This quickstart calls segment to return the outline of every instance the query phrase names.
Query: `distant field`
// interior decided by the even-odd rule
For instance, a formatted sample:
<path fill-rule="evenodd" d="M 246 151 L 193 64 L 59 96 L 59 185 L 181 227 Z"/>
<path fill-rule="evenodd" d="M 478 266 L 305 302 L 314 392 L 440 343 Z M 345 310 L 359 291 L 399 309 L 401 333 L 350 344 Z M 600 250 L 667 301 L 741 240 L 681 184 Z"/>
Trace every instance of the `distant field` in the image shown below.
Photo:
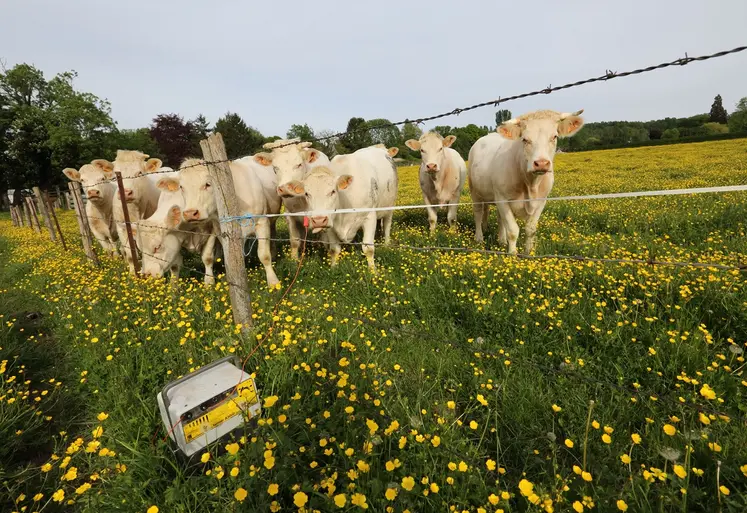
<path fill-rule="evenodd" d="M 400 246 L 483 248 L 475 243 L 471 207 L 459 207 L 459 230 L 448 232 L 441 212 L 437 237 L 429 238 L 425 211 L 409 210 L 395 214 L 392 248 L 376 247 L 377 275 L 369 274 L 359 249 L 346 249 L 337 268 L 329 269 L 322 248 L 310 246 L 295 286 L 275 312 L 273 333 L 247 367 L 254 371 L 266 407 L 262 417 L 230 451 L 211 449 L 209 459 L 185 469 L 171 454 L 157 411 L 155 393 L 176 377 L 227 354 L 245 355 L 266 333 L 282 291 L 267 292 L 255 255 L 250 259 L 256 329 L 244 340 L 232 324 L 226 286 L 205 287 L 194 272 L 173 295 L 165 281 L 131 280 L 121 261 L 107 260 L 99 271 L 85 263 L 73 215 L 61 213 L 62 228 L 75 249 L 69 253 L 28 229 L 13 229 L 7 216 L 0 219 L 0 291 L 3 295 L 0 358 L 0 478 L 2 511 L 155 512 L 238 511 L 512 511 L 747 512 L 747 382 L 744 355 L 747 343 L 747 291 L 744 272 L 561 260 L 525 260 L 469 251 L 419 250 Z M 654 198 L 550 202 L 540 221 L 536 253 L 736 265 L 747 263 L 747 192 Z M 557 155 L 554 196 L 747 183 L 747 142 L 738 140 Z M 400 204 L 422 203 L 415 167 L 400 168 Z M 281 254 L 275 271 L 287 287 L 297 265 Z M 487 249 L 497 249 L 494 210 L 485 239 Z M 40 320 L 19 315 L 27 311 L 42 312 Z"/>

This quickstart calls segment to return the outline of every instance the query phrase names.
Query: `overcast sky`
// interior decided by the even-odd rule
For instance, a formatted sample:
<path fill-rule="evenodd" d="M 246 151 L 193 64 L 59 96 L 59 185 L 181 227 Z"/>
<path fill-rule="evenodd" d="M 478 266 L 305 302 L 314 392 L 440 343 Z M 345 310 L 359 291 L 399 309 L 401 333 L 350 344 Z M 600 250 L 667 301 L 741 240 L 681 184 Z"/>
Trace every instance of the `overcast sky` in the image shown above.
<path fill-rule="evenodd" d="M 121 129 L 147 126 L 156 114 L 176 112 L 189 119 L 202 112 L 212 124 L 227 111 L 234 111 L 266 135 L 283 135 L 292 123 L 307 123 L 315 129 L 343 130 L 351 116 L 397 120 L 425 116 L 483 101 L 599 75 L 607 69 L 622 71 L 690 55 L 702 55 L 746 44 L 747 0 L 493 1 L 300 1 L 257 2 L 233 0 L 132 0 L 116 2 L 97 0 L 3 0 L 0 22 L 0 57 L 10 66 L 23 61 L 39 67 L 47 77 L 72 68 L 80 74 L 75 86 L 111 101 L 113 117 Z M 715 95 L 720 93 L 729 112 L 740 97 L 747 96 L 747 57 L 747 53 L 588 86 L 505 104 L 515 115 L 542 107 L 566 112 L 584 108 L 587 121 L 650 119 L 707 112 Z M 495 124 L 492 106 L 442 120 L 439 124 Z"/>

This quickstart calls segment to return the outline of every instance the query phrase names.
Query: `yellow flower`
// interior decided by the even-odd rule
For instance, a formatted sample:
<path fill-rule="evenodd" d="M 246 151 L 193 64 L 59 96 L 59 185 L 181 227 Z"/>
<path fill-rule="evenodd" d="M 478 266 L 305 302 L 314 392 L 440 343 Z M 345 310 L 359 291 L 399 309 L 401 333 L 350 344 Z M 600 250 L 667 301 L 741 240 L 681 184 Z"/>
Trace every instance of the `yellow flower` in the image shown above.
<path fill-rule="evenodd" d="M 562 408 L 556 404 L 553 404 L 552 406 L 552 410 L 556 413 L 562 411 Z"/>
<path fill-rule="evenodd" d="M 203 463 L 207 463 L 210 459 L 210 454 L 206 452 L 207 453 L 202 454 L 201 458 L 201 462 Z"/>
<path fill-rule="evenodd" d="M 449 470 L 451 471 L 455 471 L 457 467 L 455 463 L 451 462 L 449 462 L 448 465 Z"/>
<path fill-rule="evenodd" d="M 430 484 L 430 491 L 433 493 L 438 493 L 439 491 L 439 486 L 434 482 Z"/>
<path fill-rule="evenodd" d="M 370 469 L 370 465 L 364 461 L 359 459 L 357 463 L 357 467 L 361 472 L 365 473 L 369 471 Z"/>
<path fill-rule="evenodd" d="M 102 412 L 98 414 L 97 419 L 102 422 L 106 420 L 109 416 L 107 413 L 103 412 Z"/>
<path fill-rule="evenodd" d="M 231 455 L 235 455 L 239 452 L 240 447 L 238 443 L 232 443 L 225 446 L 226 451 Z"/>
<path fill-rule="evenodd" d="M 159 512 L 159 508 L 157 506 L 153 505 L 148 508 L 147 513 L 157 513 Z"/>
<path fill-rule="evenodd" d="M 433 447 L 437 447 L 440 445 L 441 441 L 440 437 L 438 435 L 434 435 L 431 440 L 431 445 L 432 443 Z"/>
<path fill-rule="evenodd" d="M 42 500 L 44 496 L 43 494 L 39 493 L 38 493 L 33 497 L 33 501 L 36 502 L 38 502 Z"/>
<path fill-rule="evenodd" d="M 699 420 L 702 424 L 707 425 L 708 425 L 712 422 L 711 421 L 708 416 L 704 414 L 702 413 L 703 412 L 699 413 Z"/>
<path fill-rule="evenodd" d="M 351 499 L 351 503 L 354 505 L 358 506 L 363 509 L 368 509 L 368 504 L 366 503 L 366 499 L 367 500 L 365 495 L 360 493 L 356 493 L 352 495 Z"/>
<path fill-rule="evenodd" d="M 298 508 L 302 508 L 308 501 L 308 497 L 304 492 L 300 491 L 296 493 L 295 493 L 293 497 L 294 499 L 294 503 Z"/>
<path fill-rule="evenodd" d="M 634 444 L 640 444 L 641 442 L 641 437 L 639 434 L 633 433 L 631 436 L 631 438 Z"/>
<path fill-rule="evenodd" d="M 387 500 L 391 501 L 395 500 L 395 499 L 397 495 L 397 490 L 393 488 L 387 488 L 386 493 L 385 491 L 385 496 Z"/>
<path fill-rule="evenodd" d="M 628 510 L 628 507 L 625 501 L 621 499 L 617 501 L 616 505 L 618 509 L 619 510 L 624 512 Z"/>
<path fill-rule="evenodd" d="M 458 465 L 458 470 L 461 472 L 465 472 L 468 470 L 468 466 L 464 461 L 460 461 L 460 462 Z"/>
<path fill-rule="evenodd" d="M 230 473 L 231 477 L 237 477 L 240 471 L 241 470 L 237 467 L 235 467 L 231 469 Z"/>
<path fill-rule="evenodd" d="M 473 421 L 472 420 L 469 424 L 469 426 L 472 430 L 476 430 L 478 427 L 478 426 L 477 422 Z"/>
<path fill-rule="evenodd" d="M 728 495 L 730 494 L 730 490 L 726 486 L 722 485 L 719 487 L 719 491 L 724 495 Z"/>
<path fill-rule="evenodd" d="M 630 457 L 628 454 L 622 454 L 620 457 L 621 461 L 625 464 L 629 464 L 631 462 L 631 458 Z"/>
<path fill-rule="evenodd" d="M 48 463 L 47 463 L 43 465 L 40 470 L 45 473 L 50 471 L 52 469 L 52 465 Z"/>
<path fill-rule="evenodd" d="M 407 476 L 402 479 L 401 484 L 402 488 L 406 490 L 407 491 L 411 491 L 415 485 L 415 481 L 413 477 Z"/>
<path fill-rule="evenodd" d="M 486 406 L 488 405 L 488 401 L 486 400 L 482 394 L 478 394 L 477 397 L 477 401 L 484 406 Z"/>
<path fill-rule="evenodd" d="M 612 441 L 611 437 L 607 434 L 606 433 L 602 435 L 602 441 L 607 444 L 610 444 Z"/>
<path fill-rule="evenodd" d="M 370 419 L 366 419 L 366 424 L 369 430 L 370 434 L 370 435 L 374 435 L 379 428 L 378 424 L 374 421 Z"/>
<path fill-rule="evenodd" d="M 237 501 L 242 502 L 244 501 L 248 494 L 248 493 L 242 486 L 235 491 L 234 496 Z"/>
<path fill-rule="evenodd" d="M 497 505 L 500 501 L 500 497 L 496 496 L 495 494 L 491 494 L 488 498 L 488 502 L 489 501 L 491 505 Z"/>
<path fill-rule="evenodd" d="M 97 426 L 92 432 L 92 436 L 95 438 L 98 438 L 102 436 L 103 432 L 103 428 L 101 426 Z"/>
<path fill-rule="evenodd" d="M 60 489 L 58 489 L 52 496 L 53 501 L 61 503 L 64 499 L 65 495 L 64 490 Z M 154 512 L 152 513 L 156 513 L 158 512 Z"/>
<path fill-rule="evenodd" d="M 708 443 L 708 447 L 713 451 L 716 452 L 721 452 L 722 448 L 718 443 L 714 442 L 712 443 Z"/>
<path fill-rule="evenodd" d="M 339 508 L 343 508 L 346 504 L 347 503 L 347 499 L 345 494 L 337 494 L 339 495 L 335 495 L 334 500 L 335 505 Z"/>
<path fill-rule="evenodd" d="M 584 509 L 584 507 L 581 502 L 577 501 L 575 501 L 572 506 L 574 510 L 578 513 L 582 513 Z"/>
<path fill-rule="evenodd" d="M 84 483 L 84 484 L 80 486 L 75 490 L 76 494 L 81 495 L 91 488 L 91 485 L 88 483 Z"/>
<path fill-rule="evenodd" d="M 609 426 L 605 426 L 604 429 L 605 433 L 609 434 L 611 435 L 614 431 L 614 429 L 613 428 Z"/>
<path fill-rule="evenodd" d="M 583 471 L 581 475 L 584 481 L 591 482 L 593 479 L 592 475 L 588 472 Z"/>
<path fill-rule="evenodd" d="M 534 485 L 529 481 L 525 479 L 522 479 L 519 484 L 518 486 L 522 495 L 527 496 L 531 495 L 533 492 Z"/>
<path fill-rule="evenodd" d="M 573 472 L 577 474 L 577 475 L 581 475 L 582 474 L 582 470 L 579 466 L 575 465 L 571 468 L 573 468 Z"/>
<path fill-rule="evenodd" d="M 684 467 L 680 465 L 674 465 L 674 472 L 679 478 L 684 479 L 687 475 L 687 473 Z"/>
<path fill-rule="evenodd" d="M 574 446 L 574 442 L 571 440 L 570 439 L 566 439 L 564 443 L 568 448 L 573 448 Z"/>
<path fill-rule="evenodd" d="M 77 468 L 75 467 L 71 467 L 61 478 L 61 480 L 66 481 L 71 481 L 76 479 L 77 477 Z"/>
<path fill-rule="evenodd" d="M 709 400 L 712 400 L 716 398 L 716 396 L 715 392 L 708 384 L 704 384 L 700 390 L 700 394 L 705 398 Z"/>
<path fill-rule="evenodd" d="M 454 410 L 455 408 L 455 402 L 453 401 L 448 401 L 447 404 L 447 408 Z"/>
<path fill-rule="evenodd" d="M 279 485 L 273 483 L 269 485 L 267 489 L 267 493 L 271 496 L 278 494 L 279 490 Z"/>
<path fill-rule="evenodd" d="M 743 474 L 747 477 L 747 464 L 740 466 L 740 469 Z"/>
<path fill-rule="evenodd" d="M 595 429 L 599 429 L 600 427 L 599 421 L 595 420 L 592 423 L 592 427 Z"/>
<path fill-rule="evenodd" d="M 495 461 L 491 459 L 490 459 L 486 461 L 486 466 L 488 470 L 493 471 L 495 470 L 497 465 Z"/>
<path fill-rule="evenodd" d="M 673 436 L 677 433 L 675 432 L 677 431 L 675 427 L 669 424 L 665 424 L 663 427 L 663 432 L 669 436 Z"/>
<path fill-rule="evenodd" d="M 273 396 L 266 397 L 264 401 L 263 408 L 269 408 L 273 406 L 278 400 L 278 396 L 273 395 Z"/>

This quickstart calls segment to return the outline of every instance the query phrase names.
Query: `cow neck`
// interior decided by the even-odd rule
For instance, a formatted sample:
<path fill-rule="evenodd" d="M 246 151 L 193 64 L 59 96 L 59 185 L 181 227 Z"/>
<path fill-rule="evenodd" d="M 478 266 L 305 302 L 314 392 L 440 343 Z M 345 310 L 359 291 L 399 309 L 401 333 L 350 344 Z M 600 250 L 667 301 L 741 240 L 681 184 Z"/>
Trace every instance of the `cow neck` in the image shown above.
<path fill-rule="evenodd" d="M 542 181 L 548 175 L 539 175 L 526 172 L 528 164 L 520 147 L 520 143 L 516 144 L 518 149 L 517 153 L 519 164 L 519 168 L 521 171 L 522 180 L 526 190 L 529 199 L 538 199 L 540 196 L 540 192 Z"/>
<path fill-rule="evenodd" d="M 109 222 L 111 221 L 112 213 L 112 208 L 113 204 L 112 201 L 112 197 L 107 198 L 102 198 L 103 200 L 102 205 L 92 202 L 89 198 L 88 202 L 91 206 L 92 210 L 94 210 L 93 214 L 96 214 L 96 216 L 100 217 Z"/>
<path fill-rule="evenodd" d="M 451 200 L 451 196 L 447 197 L 443 196 L 445 190 L 452 190 L 452 185 L 455 190 L 456 188 L 456 179 L 455 167 L 452 160 L 449 155 L 445 155 L 446 164 L 442 170 L 441 175 L 434 183 L 439 203 L 447 203 Z"/>

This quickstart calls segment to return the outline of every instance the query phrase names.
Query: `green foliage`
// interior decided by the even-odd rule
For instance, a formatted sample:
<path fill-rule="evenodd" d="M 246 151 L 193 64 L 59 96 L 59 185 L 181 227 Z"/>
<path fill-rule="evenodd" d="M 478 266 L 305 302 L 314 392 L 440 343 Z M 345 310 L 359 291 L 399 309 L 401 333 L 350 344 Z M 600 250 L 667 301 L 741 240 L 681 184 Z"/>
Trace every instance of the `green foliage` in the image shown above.
<path fill-rule="evenodd" d="M 727 112 L 723 106 L 722 99 L 721 95 L 717 95 L 714 100 L 709 115 L 709 121 L 715 123 L 719 123 L 726 124 L 728 116 Z"/>
<path fill-rule="evenodd" d="M 703 127 L 711 134 L 719 134 L 728 133 L 729 130 L 728 125 L 714 122 L 704 123 Z"/>
<path fill-rule="evenodd" d="M 214 131 L 222 134 L 226 149 L 228 158 L 234 159 L 253 154 L 260 150 L 265 141 L 264 136 L 256 129 L 248 125 L 238 114 L 229 112 L 216 122 Z"/>
<path fill-rule="evenodd" d="M 496 126 L 500 125 L 506 121 L 512 119 L 512 115 L 511 111 L 506 109 L 503 109 L 496 112 L 495 115 Z"/>
<path fill-rule="evenodd" d="M 298 138 L 304 141 L 309 141 L 315 138 L 314 132 L 308 124 L 298 125 L 300 124 L 293 124 L 286 134 L 288 139 Z"/>
<path fill-rule="evenodd" d="M 367 121 L 368 126 L 371 127 L 370 133 L 373 144 L 382 143 L 388 148 L 393 147 L 399 147 L 403 142 L 402 134 L 397 126 L 392 126 L 391 121 L 387 119 L 380 118 Z"/>
<path fill-rule="evenodd" d="M 193 142 L 194 138 L 190 122 L 185 122 L 182 117 L 177 114 L 173 113 L 171 114 L 160 114 L 154 118 L 149 130 L 151 136 L 156 142 L 161 154 L 165 156 L 164 164 L 175 169 L 180 165 L 183 160 L 191 156 L 193 149 Z"/>
<path fill-rule="evenodd" d="M 670 128 L 666 130 L 665 130 L 662 135 L 662 139 L 678 139 L 680 135 L 679 130 L 676 128 Z"/>
<path fill-rule="evenodd" d="M 373 140 L 370 131 L 366 130 L 368 126 L 364 118 L 354 117 L 349 120 L 345 133 L 338 142 L 337 153 L 351 153 L 359 149 L 373 145 Z"/>
<path fill-rule="evenodd" d="M 476 141 L 490 132 L 490 130 L 487 126 L 480 127 L 474 124 L 470 124 L 464 127 L 436 126 L 432 130 L 445 137 L 449 135 L 453 135 L 457 137 L 451 147 L 457 151 L 464 159 L 468 158 L 469 151 Z"/>
<path fill-rule="evenodd" d="M 733 133 L 736 132 L 747 132 L 747 96 L 739 100 L 735 107 L 735 110 L 729 118 L 728 123 L 729 131 Z"/>

